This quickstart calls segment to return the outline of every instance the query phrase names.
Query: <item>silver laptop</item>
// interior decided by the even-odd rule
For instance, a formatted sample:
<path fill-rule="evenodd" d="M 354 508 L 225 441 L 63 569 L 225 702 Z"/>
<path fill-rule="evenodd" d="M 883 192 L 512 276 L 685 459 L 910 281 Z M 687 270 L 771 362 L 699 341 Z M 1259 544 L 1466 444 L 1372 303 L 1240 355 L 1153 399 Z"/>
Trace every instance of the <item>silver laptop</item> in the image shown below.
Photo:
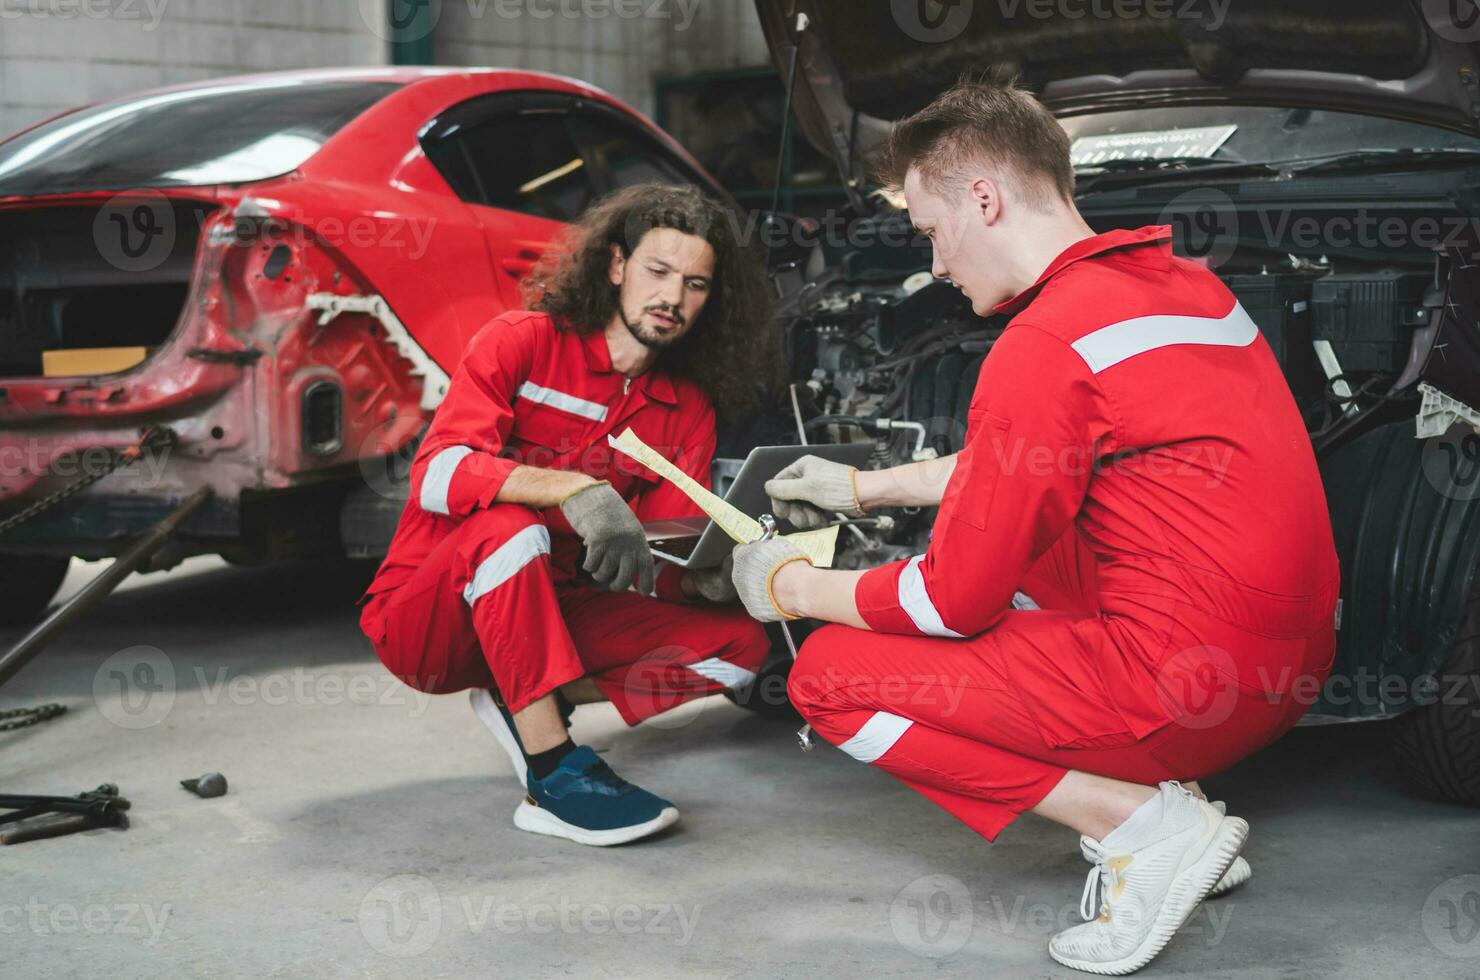
<path fill-rule="evenodd" d="M 813 455 L 832 461 L 863 468 L 869 460 L 874 447 L 872 441 L 844 444 L 824 444 L 805 446 L 767 446 L 754 448 L 744 461 L 724 497 L 726 502 L 752 518 L 771 510 L 771 503 L 763 485 L 782 469 L 804 456 Z M 712 568 L 720 565 L 735 543 L 724 530 L 706 516 L 644 522 L 644 530 L 654 556 L 686 568 Z M 782 520 L 782 532 L 796 530 Z"/>

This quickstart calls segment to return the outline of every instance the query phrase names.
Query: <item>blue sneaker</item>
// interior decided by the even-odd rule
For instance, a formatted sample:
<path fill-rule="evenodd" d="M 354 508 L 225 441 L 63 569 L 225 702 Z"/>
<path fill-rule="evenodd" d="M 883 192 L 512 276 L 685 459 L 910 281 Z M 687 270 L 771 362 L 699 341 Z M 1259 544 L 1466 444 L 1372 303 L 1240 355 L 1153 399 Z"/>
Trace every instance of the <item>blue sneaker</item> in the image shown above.
<path fill-rule="evenodd" d="M 473 688 L 470 692 L 470 704 L 476 715 L 490 731 L 509 757 L 512 767 L 522 786 L 527 787 L 527 760 L 512 715 L 495 689 Z M 570 718 L 574 708 L 557 692 L 557 700 L 562 720 L 568 731 L 570 727 Z"/>
<path fill-rule="evenodd" d="M 680 815 L 674 805 L 623 780 L 590 747 L 578 746 L 563 757 L 555 771 L 541 781 L 526 775 L 527 795 L 514 814 L 514 825 L 522 830 L 559 837 L 594 846 L 607 846 L 625 843 L 653 834 L 675 823 Z"/>

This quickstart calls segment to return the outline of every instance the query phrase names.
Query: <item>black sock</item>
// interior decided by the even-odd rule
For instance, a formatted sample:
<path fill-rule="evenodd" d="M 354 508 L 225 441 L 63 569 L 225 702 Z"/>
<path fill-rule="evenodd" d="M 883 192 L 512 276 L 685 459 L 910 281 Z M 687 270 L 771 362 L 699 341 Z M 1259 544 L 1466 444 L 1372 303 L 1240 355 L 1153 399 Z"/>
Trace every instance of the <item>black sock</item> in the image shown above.
<path fill-rule="evenodd" d="M 542 752 L 526 755 L 532 775 L 536 780 L 542 780 L 551 774 L 558 766 L 559 761 L 568 753 L 574 750 L 575 746 L 571 739 L 567 737 L 561 744 Z"/>

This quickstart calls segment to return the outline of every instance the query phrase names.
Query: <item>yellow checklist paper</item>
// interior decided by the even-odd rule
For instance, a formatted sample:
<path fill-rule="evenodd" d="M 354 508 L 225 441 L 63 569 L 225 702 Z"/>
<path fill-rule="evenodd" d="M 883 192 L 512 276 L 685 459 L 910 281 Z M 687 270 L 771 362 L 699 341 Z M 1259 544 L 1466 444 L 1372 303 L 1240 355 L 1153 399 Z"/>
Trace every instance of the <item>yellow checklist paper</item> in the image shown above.
<path fill-rule="evenodd" d="M 648 445 L 628 427 L 620 435 L 608 438 L 611 445 L 671 482 L 683 492 L 735 541 L 748 544 L 759 539 L 765 534 L 761 524 L 702 486 Z M 830 566 L 833 560 L 839 528 L 834 526 L 816 530 L 793 533 L 781 536 L 800 548 L 814 564 L 820 567 Z"/>

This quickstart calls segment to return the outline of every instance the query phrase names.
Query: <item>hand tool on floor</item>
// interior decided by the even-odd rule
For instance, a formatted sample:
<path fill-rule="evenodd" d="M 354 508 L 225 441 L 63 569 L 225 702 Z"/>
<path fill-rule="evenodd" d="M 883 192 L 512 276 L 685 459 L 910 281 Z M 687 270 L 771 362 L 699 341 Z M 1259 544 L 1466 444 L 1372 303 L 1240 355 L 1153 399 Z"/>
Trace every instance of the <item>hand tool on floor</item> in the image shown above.
<path fill-rule="evenodd" d="M 16 811 L 0 816 L 0 826 L 13 825 L 0 830 L 0 844 L 7 845 L 68 834 L 99 827 L 128 825 L 126 814 L 131 802 L 119 795 L 118 786 L 104 783 L 96 789 L 70 797 L 0 794 L 0 808 Z"/>

